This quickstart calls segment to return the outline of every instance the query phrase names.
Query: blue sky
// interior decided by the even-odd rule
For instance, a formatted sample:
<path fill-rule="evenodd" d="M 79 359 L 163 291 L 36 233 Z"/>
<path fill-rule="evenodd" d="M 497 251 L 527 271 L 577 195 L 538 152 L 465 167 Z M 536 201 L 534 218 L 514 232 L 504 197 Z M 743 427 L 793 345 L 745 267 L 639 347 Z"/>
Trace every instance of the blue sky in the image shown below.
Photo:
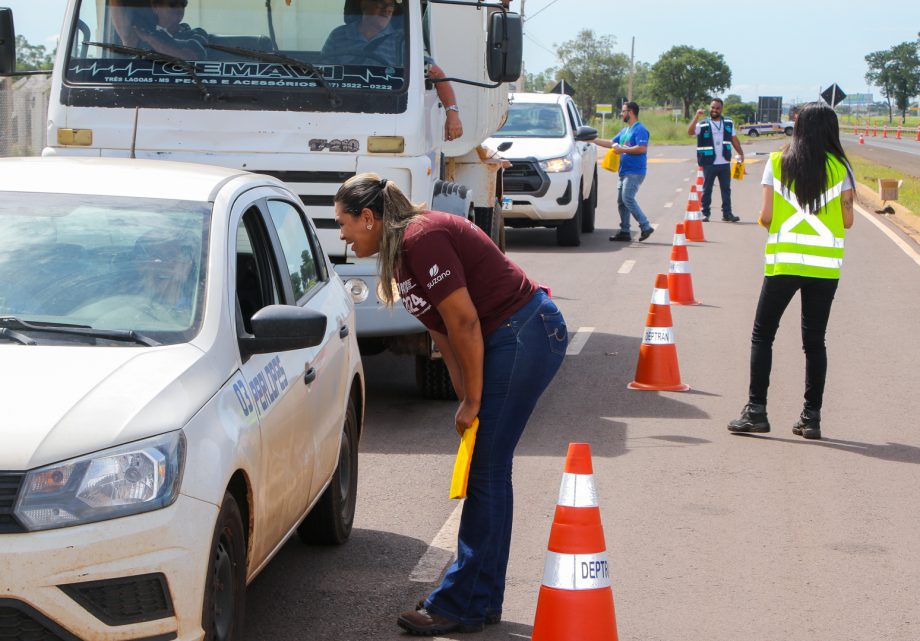
<path fill-rule="evenodd" d="M 599 35 L 613 35 L 617 41 L 617 50 L 629 53 L 631 37 L 636 37 L 636 60 L 654 62 L 660 54 L 678 43 L 721 52 L 732 70 L 733 87 L 725 93 L 737 93 L 752 101 L 759 95 L 782 96 L 787 102 L 814 99 L 819 88 L 836 81 L 847 93 L 873 92 L 865 83 L 865 54 L 916 38 L 920 29 L 920 3 L 916 0 L 889 0 L 882 5 L 862 4 L 859 9 L 846 7 L 855 3 L 824 0 L 801 0 L 797 3 L 748 3 L 728 2 L 710 5 L 684 0 L 658 0 L 646 3 L 605 0 L 525 0 L 525 69 L 533 73 L 557 65 L 553 46 L 575 37 L 581 29 L 591 28 Z M 0 4 L 13 8 L 17 31 L 33 43 L 52 46 L 62 21 L 66 0 L 0 0 Z M 522 0 L 513 0 L 511 8 L 520 12 Z"/>

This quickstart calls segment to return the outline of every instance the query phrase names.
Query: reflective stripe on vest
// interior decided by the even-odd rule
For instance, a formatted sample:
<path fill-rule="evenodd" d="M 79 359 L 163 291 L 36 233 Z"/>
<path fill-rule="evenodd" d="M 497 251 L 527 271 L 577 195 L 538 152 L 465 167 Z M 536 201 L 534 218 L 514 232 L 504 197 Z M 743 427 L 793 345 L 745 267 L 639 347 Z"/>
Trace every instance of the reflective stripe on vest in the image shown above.
<path fill-rule="evenodd" d="M 605 551 L 593 554 L 565 554 L 548 551 L 546 557 L 542 584 L 546 587 L 565 590 L 591 590 L 611 587 L 608 564 Z"/>
<path fill-rule="evenodd" d="M 773 196 L 773 215 L 765 250 L 765 275 L 795 275 L 818 278 L 838 279 L 844 256 L 844 233 L 841 200 L 846 169 L 842 163 L 828 154 L 828 173 L 832 186 L 822 195 L 820 202 L 824 205 L 814 214 L 808 212 L 799 202 L 794 193 L 781 184 L 781 152 L 774 152 L 770 159 L 774 171 Z"/>

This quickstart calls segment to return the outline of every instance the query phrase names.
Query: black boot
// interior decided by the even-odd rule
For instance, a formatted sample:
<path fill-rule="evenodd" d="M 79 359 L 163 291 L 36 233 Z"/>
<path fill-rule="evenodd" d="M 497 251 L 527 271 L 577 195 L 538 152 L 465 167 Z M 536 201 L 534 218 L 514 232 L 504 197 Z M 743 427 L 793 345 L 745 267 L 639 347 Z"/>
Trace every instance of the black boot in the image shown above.
<path fill-rule="evenodd" d="M 811 440 L 817 440 L 821 439 L 820 421 L 820 410 L 803 409 L 799 418 L 793 426 L 792 431 L 794 435 L 798 435 Z"/>
<path fill-rule="evenodd" d="M 771 431 L 766 412 L 766 405 L 748 403 L 743 409 L 740 417 L 732 421 L 728 424 L 728 430 L 735 433 L 767 433 Z"/>

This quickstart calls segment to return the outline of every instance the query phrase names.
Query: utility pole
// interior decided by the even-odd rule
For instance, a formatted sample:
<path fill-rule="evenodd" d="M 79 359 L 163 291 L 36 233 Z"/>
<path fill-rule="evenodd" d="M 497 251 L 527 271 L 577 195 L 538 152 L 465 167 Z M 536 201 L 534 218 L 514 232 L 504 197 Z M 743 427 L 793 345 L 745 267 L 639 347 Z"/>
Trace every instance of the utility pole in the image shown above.
<path fill-rule="evenodd" d="M 526 92 L 526 78 L 525 61 L 522 55 L 521 66 L 521 71 L 520 80 L 518 84 L 518 91 L 522 92 Z M 525 0 L 520 0 L 521 4 L 520 13 L 522 26 L 526 31 L 525 4 Z"/>
<path fill-rule="evenodd" d="M 634 58 L 635 42 L 635 38 L 633 35 L 632 40 L 630 62 L 629 84 L 628 87 L 628 100 L 631 101 L 633 100 L 634 68 Z"/>

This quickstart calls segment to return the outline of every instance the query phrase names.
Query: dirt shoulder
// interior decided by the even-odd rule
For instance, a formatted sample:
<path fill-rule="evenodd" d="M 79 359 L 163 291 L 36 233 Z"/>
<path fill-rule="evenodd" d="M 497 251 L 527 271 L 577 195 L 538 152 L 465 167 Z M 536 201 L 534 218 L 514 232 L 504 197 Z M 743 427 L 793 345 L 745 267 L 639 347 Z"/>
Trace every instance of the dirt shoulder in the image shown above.
<path fill-rule="evenodd" d="M 901 205 L 895 202 L 881 201 L 876 190 L 862 183 L 857 183 L 857 203 L 872 214 L 885 218 L 900 229 L 920 246 L 920 217 Z M 895 213 L 879 213 L 885 207 L 890 207 Z"/>

